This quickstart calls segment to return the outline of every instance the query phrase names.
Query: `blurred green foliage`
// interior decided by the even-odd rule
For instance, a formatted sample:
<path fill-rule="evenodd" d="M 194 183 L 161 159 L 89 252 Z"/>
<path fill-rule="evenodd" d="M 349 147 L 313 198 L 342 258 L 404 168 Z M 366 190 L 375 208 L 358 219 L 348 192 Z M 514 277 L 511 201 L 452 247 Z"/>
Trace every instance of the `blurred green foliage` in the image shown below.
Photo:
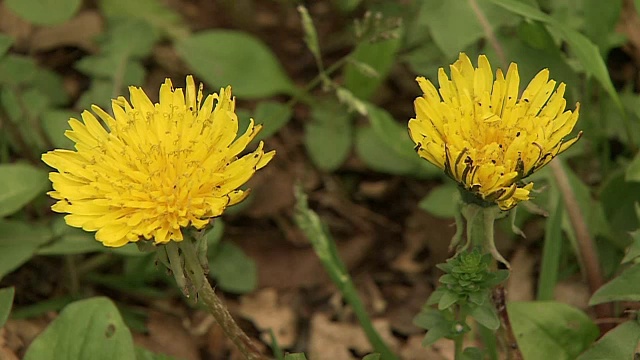
<path fill-rule="evenodd" d="M 530 79 L 542 68 L 550 68 L 552 78 L 567 83 L 567 106 L 580 102 L 582 109 L 578 127 L 585 137 L 561 159 L 577 201 L 599 250 L 601 266 L 612 280 L 593 296 L 591 303 L 636 300 L 640 297 L 638 262 L 640 247 L 638 238 L 640 189 L 640 97 L 631 80 L 615 88 L 606 65 L 607 57 L 628 42 L 625 36 L 615 30 L 622 8 L 622 0 L 519 0 L 461 1 L 432 0 L 395 2 L 356 0 L 331 2 L 333 12 L 350 25 L 329 35 L 315 31 L 313 12 L 304 23 L 306 41 L 318 65 L 318 76 L 305 85 L 287 73 L 285 62 L 298 59 L 281 59 L 260 37 L 241 29 L 192 29 L 181 15 L 161 1 L 98 0 L 94 2 L 21 0 L 5 0 L 4 7 L 34 25 L 56 25 L 72 19 L 82 7 L 97 6 L 105 21 L 103 32 L 95 40 L 96 51 L 82 55 L 72 66 L 89 84 L 78 98 L 70 99 L 61 72 L 43 65 L 34 55 L 13 49 L 16 39 L 0 33 L 0 280 L 37 255 L 67 257 L 85 271 L 82 280 L 116 290 L 164 296 L 152 283 L 170 279 L 155 270 L 152 257 L 138 252 L 134 245 L 115 250 L 103 248 L 89 233 L 67 227 L 61 216 L 48 212 L 46 169 L 39 155 L 54 148 L 72 149 L 72 143 L 63 136 L 68 120 L 94 104 L 109 109 L 110 99 L 126 94 L 127 85 L 143 86 L 148 78 L 153 52 L 160 46 L 169 46 L 211 91 L 230 84 L 239 99 L 259 101 L 256 106 L 237 109 L 242 125 L 245 129 L 251 116 L 264 127 L 259 139 L 276 138 L 294 117 L 293 105 L 303 104 L 310 113 L 303 125 L 303 143 L 309 160 L 321 171 L 339 176 L 344 163 L 353 155 L 372 173 L 429 181 L 435 186 L 416 206 L 438 217 L 451 218 L 456 210 L 457 189 L 435 167 L 418 158 L 406 133 L 406 118 L 395 118 L 399 101 L 410 115 L 411 103 L 398 95 L 398 89 L 413 91 L 412 97 L 420 96 L 417 85 L 404 85 L 420 74 L 435 82 L 437 69 L 451 63 L 462 50 L 472 57 L 486 53 L 495 69 L 517 61 L 522 79 Z M 512 305 L 513 326 L 532 333 L 546 331 L 546 335 L 528 335 L 521 345 L 524 351 L 534 351 L 542 357 L 575 356 L 595 340 L 594 326 L 583 314 L 551 302 Z M 537 292 L 538 300 L 551 300 L 556 283 L 582 267 L 572 226 L 554 176 L 545 169 L 531 178 L 542 191 L 532 203 L 550 214 L 545 221 L 542 263 Z M 254 290 L 257 280 L 256 264 L 237 246 L 223 240 L 222 221 L 207 234 L 210 247 L 211 276 L 225 292 L 244 293 Z M 596 359 L 608 347 L 618 347 L 620 356 L 631 357 L 632 348 L 622 350 L 616 344 L 640 338 L 638 324 L 631 319 L 610 333 L 581 356 L 582 360 Z M 62 308 L 79 294 L 24 308 L 31 315 Z M 348 43 L 342 59 L 327 56 L 328 37 L 335 37 Z M 522 345 L 542 339 L 570 339 L 577 347 Z M 0 290 L 0 320 L 8 315 L 10 299 L 8 290 Z M 120 264 L 123 273 L 106 274 L 94 270 L 102 264 Z M 572 333 L 559 328 L 558 318 L 585 325 Z M 103 305 L 94 309 L 99 316 L 118 314 L 116 307 Z M 520 210 L 517 222 L 542 219 Z M 546 315 L 535 320 L 528 316 L 534 307 Z M 294 7 L 296 2 L 280 1 L 273 6 Z M 37 342 L 56 341 L 50 332 Z M 155 356 L 136 350 L 137 358 L 151 358 Z M 64 312 L 56 322 L 64 326 L 67 316 Z M 41 358 L 37 345 L 29 354 Z"/>

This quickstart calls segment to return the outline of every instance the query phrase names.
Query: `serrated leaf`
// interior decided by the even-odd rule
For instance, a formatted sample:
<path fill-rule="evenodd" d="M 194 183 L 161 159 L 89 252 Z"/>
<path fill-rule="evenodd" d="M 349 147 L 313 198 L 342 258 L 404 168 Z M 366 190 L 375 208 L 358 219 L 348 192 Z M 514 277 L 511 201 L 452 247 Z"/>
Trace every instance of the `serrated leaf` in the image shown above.
<path fill-rule="evenodd" d="M 640 340 L 640 324 L 635 320 L 630 320 L 618 326 L 614 329 L 609 331 L 590 348 L 579 356 L 576 360 L 593 360 L 616 359 L 633 359 L 636 352 L 636 348 Z"/>
<path fill-rule="evenodd" d="M 589 302 L 589 305 L 596 305 L 602 303 L 617 301 L 640 301 L 640 264 L 635 264 L 613 279 L 601 287 L 594 293 Z"/>
<path fill-rule="evenodd" d="M 229 242 L 221 242 L 216 252 L 209 262 L 210 270 L 209 276 L 215 278 L 219 287 L 225 291 L 233 293 L 242 294 L 250 292 L 254 290 L 257 284 L 257 270 L 255 262 L 244 254 L 241 248 L 234 244 Z"/>
<path fill-rule="evenodd" d="M 457 210 L 460 197 L 458 187 L 454 184 L 449 182 L 443 185 L 440 185 L 431 190 L 428 195 L 423 198 L 418 204 L 419 208 L 426 211 L 432 215 L 442 218 L 453 218 L 458 210 Z"/>
<path fill-rule="evenodd" d="M 128 360 L 135 360 L 135 352 L 131 334 L 122 319 L 115 305 L 107 297 L 98 297 L 75 302 L 67 306 L 53 322 L 33 341 L 24 358 L 26 360 L 57 360 L 63 358 L 76 359 L 109 360 L 113 359 Z"/>
<path fill-rule="evenodd" d="M 15 221 L 0 220 L 0 279 L 17 268 L 32 257 L 38 247 L 52 239 L 52 232 L 46 227 L 30 223 Z"/>
<path fill-rule="evenodd" d="M 292 94 L 297 91 L 276 57 L 264 43 L 249 34 L 232 30 L 207 30 L 179 40 L 176 45 L 178 53 L 197 75 L 212 86 L 221 87 L 231 85 L 236 96 L 246 98 L 264 97 L 281 93 Z"/>
<path fill-rule="evenodd" d="M 14 297 L 15 293 L 15 287 L 8 287 L 0 289 L 0 328 L 3 328 L 11 312 Z"/>
<path fill-rule="evenodd" d="M 3 3 L 13 12 L 24 19 L 34 24 L 41 25 L 52 25 L 62 23 L 71 18 L 78 10 L 82 2 L 81 0 L 7 0 Z"/>
<path fill-rule="evenodd" d="M 310 157 L 316 166 L 325 171 L 331 172 L 341 166 L 350 152 L 352 143 L 352 121 L 350 115 L 346 112 L 344 108 L 334 103 L 324 103 L 326 104 L 315 106 L 312 110 L 312 122 L 308 122 L 305 127 L 304 140 L 305 146 Z"/>
<path fill-rule="evenodd" d="M 484 326 L 492 330 L 497 330 L 500 326 L 500 320 L 495 310 L 492 305 L 492 303 L 487 301 L 485 304 L 478 306 L 472 311 L 470 315 L 479 323 Z"/>
<path fill-rule="evenodd" d="M 25 164 L 0 164 L 0 217 L 2 217 L 15 213 L 44 191 L 48 185 L 47 174 L 46 172 L 33 166 Z"/>
<path fill-rule="evenodd" d="M 508 311 L 516 339 L 525 359 L 543 359 L 566 360 L 574 359 L 592 343 L 599 336 L 599 330 L 590 318 L 583 312 L 566 304 L 553 301 L 538 301 L 534 302 L 511 302 L 507 304 Z"/>

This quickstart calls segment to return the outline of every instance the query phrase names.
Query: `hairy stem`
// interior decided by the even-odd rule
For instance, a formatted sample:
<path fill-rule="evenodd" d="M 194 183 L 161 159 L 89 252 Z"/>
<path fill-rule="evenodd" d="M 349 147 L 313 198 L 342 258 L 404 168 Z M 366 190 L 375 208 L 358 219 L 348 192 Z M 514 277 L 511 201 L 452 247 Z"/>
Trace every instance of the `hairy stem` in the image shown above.
<path fill-rule="evenodd" d="M 506 304 L 506 293 L 503 285 L 499 285 L 494 288 L 492 294 L 493 302 L 501 322 L 502 328 L 504 335 L 503 337 L 506 343 L 506 347 L 507 359 L 514 360 L 522 360 L 523 357 L 518 345 L 509 317 Z"/>
<path fill-rule="evenodd" d="M 245 359 L 250 360 L 266 359 L 247 335 L 237 324 L 220 299 L 215 293 L 206 277 L 203 285 L 198 294 L 200 298 L 222 329 L 227 338 L 231 340 L 239 351 L 241 352 Z"/>

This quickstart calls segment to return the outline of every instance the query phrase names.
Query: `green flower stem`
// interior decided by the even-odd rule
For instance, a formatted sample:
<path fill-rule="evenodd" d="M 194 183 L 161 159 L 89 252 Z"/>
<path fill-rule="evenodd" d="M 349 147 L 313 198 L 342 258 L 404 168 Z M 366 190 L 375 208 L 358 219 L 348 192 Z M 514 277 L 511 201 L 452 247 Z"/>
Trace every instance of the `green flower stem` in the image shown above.
<path fill-rule="evenodd" d="M 247 335 L 237 324 L 225 306 L 216 294 L 204 273 L 204 270 L 197 252 L 198 244 L 194 240 L 189 237 L 185 236 L 185 239 L 179 243 L 171 242 L 166 245 L 173 244 L 180 252 L 174 252 L 181 257 L 175 261 L 175 254 L 167 247 L 167 254 L 173 269 L 175 267 L 172 262 L 185 260 L 182 266 L 182 275 L 187 281 L 188 287 L 196 291 L 198 295 L 197 299 L 201 299 L 207 309 L 214 317 L 219 326 L 220 326 L 228 339 L 232 341 L 241 354 L 248 360 L 253 360 L 266 359 Z M 184 296 L 188 296 L 188 291 Z"/>
<path fill-rule="evenodd" d="M 297 200 L 295 218 L 296 223 L 305 234 L 311 243 L 316 253 L 328 274 L 354 312 L 375 352 L 380 353 L 382 360 L 396 360 L 397 357 L 386 344 L 375 329 L 367 312 L 361 300 L 344 264 L 340 258 L 334 241 L 325 226 L 321 221 L 317 214 L 308 207 L 307 198 L 299 185 L 297 185 L 295 191 Z"/>
<path fill-rule="evenodd" d="M 463 332 L 461 335 L 457 336 L 453 339 L 454 343 L 454 347 L 455 353 L 454 351 L 455 360 L 459 360 L 463 358 L 464 344 L 464 339 L 465 337 Z M 456 316 L 456 320 L 461 324 L 466 323 L 467 314 L 463 306 L 456 304 L 455 307 Z"/>
<path fill-rule="evenodd" d="M 262 355 L 255 345 L 242 329 L 239 327 L 220 299 L 215 293 L 208 280 L 205 278 L 203 285 L 198 293 L 201 300 L 206 305 L 207 309 L 214 317 L 216 321 L 220 326 L 228 339 L 232 341 L 237 348 L 247 360 L 251 360 L 268 359 Z"/>
<path fill-rule="evenodd" d="M 501 213 L 497 206 L 483 207 L 473 204 L 467 204 L 465 211 L 467 221 L 468 241 L 475 247 L 480 249 L 484 253 L 490 253 L 494 259 L 501 262 L 510 268 L 509 264 L 500 253 L 496 250 L 494 235 L 495 221 Z M 492 300 L 501 322 L 501 330 L 498 331 L 507 347 L 507 359 L 512 360 L 521 360 L 522 356 L 515 338 L 507 310 L 505 291 L 503 285 L 497 285 L 492 292 Z M 456 343 L 456 360 L 461 353 Z M 497 270 L 497 265 L 494 261 L 493 269 Z M 469 217 L 468 214 L 473 214 L 473 217 Z"/>

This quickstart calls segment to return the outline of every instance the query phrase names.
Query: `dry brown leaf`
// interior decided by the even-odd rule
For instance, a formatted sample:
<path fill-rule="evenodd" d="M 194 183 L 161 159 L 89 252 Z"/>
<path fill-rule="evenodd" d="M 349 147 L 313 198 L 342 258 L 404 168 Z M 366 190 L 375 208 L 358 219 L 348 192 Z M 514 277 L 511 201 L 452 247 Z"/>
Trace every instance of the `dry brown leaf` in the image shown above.
<path fill-rule="evenodd" d="M 355 359 L 351 353 L 351 349 L 358 354 L 364 355 L 374 351 L 360 326 L 356 324 L 332 322 L 327 316 L 321 313 L 317 313 L 312 317 L 310 333 L 310 344 L 308 354 L 310 359 L 319 359 L 348 360 Z M 382 338 L 390 347 L 393 350 L 398 348 L 397 340 L 393 336 L 388 321 L 384 319 L 381 319 L 372 321 L 374 326 Z"/>
<path fill-rule="evenodd" d="M 589 306 L 588 303 L 590 296 L 590 292 L 588 286 L 579 278 L 572 278 L 570 279 L 564 280 L 557 283 L 554 289 L 554 298 L 558 301 L 571 305 L 580 309 L 586 310 Z"/>
<path fill-rule="evenodd" d="M 399 354 L 401 359 L 406 360 L 448 360 L 449 358 L 443 356 L 431 346 L 425 347 L 422 346 L 422 341 L 424 337 L 424 334 L 420 335 L 416 335 L 409 337 L 407 341 L 401 349 Z"/>
<path fill-rule="evenodd" d="M 239 244 L 251 259 L 255 260 L 258 270 L 258 288 L 272 287 L 277 289 L 304 288 L 309 288 L 330 283 L 330 279 L 310 245 L 304 248 L 294 247 L 289 243 L 283 241 L 281 232 L 276 229 L 272 231 L 263 231 L 255 233 L 249 233 L 243 232 L 241 237 L 236 237 L 229 234 L 226 238 Z M 372 248 L 375 239 L 369 234 L 351 237 L 348 241 L 338 241 L 337 245 L 340 256 L 348 269 L 360 264 Z"/>
<path fill-rule="evenodd" d="M 181 319 L 167 314 L 155 311 L 150 311 L 147 323 L 148 335 L 134 334 L 134 342 L 138 345 L 142 346 L 151 351 L 157 353 L 165 354 L 186 360 L 200 360 L 197 342 L 195 338 L 191 336 L 182 324 Z"/>
<path fill-rule="evenodd" d="M 420 273 L 428 267 L 445 261 L 450 255 L 448 248 L 451 239 L 455 231 L 455 227 L 449 226 L 454 222 L 451 220 L 446 220 L 437 218 L 423 211 L 416 207 L 406 221 L 403 239 L 405 246 L 403 250 L 391 265 L 393 269 L 407 273 Z M 416 259 L 417 255 L 426 248 L 429 249 L 429 256 L 430 264 Z"/>
<path fill-rule="evenodd" d="M 277 291 L 273 288 L 267 288 L 263 290 L 241 298 L 241 304 L 239 310 L 240 314 L 247 319 L 252 321 L 257 328 L 261 331 L 261 339 L 266 343 L 271 343 L 271 337 L 270 330 L 272 330 L 279 345 L 283 348 L 291 348 L 295 343 L 297 336 L 297 325 L 298 317 L 291 305 L 279 303 Z"/>
<path fill-rule="evenodd" d="M 533 255 L 529 252 L 525 246 L 519 246 L 510 260 L 511 267 L 511 271 L 506 288 L 508 302 L 515 301 L 527 301 L 534 300 L 534 273 L 536 261 Z"/>
<path fill-rule="evenodd" d="M 5 360 L 18 360 L 19 358 L 15 352 L 15 344 L 13 347 L 10 343 L 16 340 L 10 340 L 11 334 L 4 327 L 0 329 L 0 359 Z"/>
<path fill-rule="evenodd" d="M 0 33 L 4 33 L 14 39 L 14 43 L 13 46 L 20 49 L 25 49 L 29 38 L 34 28 L 29 22 L 19 17 L 8 9 L 3 2 L 0 2 Z"/>
<path fill-rule="evenodd" d="M 97 47 L 94 43 L 94 38 L 103 31 L 103 19 L 97 11 L 91 10 L 81 12 L 73 18 L 57 26 L 43 27 L 37 28 L 33 33 L 30 39 L 29 45 L 32 51 L 44 51 L 64 46 L 74 46 L 85 50 L 89 52 L 93 52 L 97 51 Z"/>

